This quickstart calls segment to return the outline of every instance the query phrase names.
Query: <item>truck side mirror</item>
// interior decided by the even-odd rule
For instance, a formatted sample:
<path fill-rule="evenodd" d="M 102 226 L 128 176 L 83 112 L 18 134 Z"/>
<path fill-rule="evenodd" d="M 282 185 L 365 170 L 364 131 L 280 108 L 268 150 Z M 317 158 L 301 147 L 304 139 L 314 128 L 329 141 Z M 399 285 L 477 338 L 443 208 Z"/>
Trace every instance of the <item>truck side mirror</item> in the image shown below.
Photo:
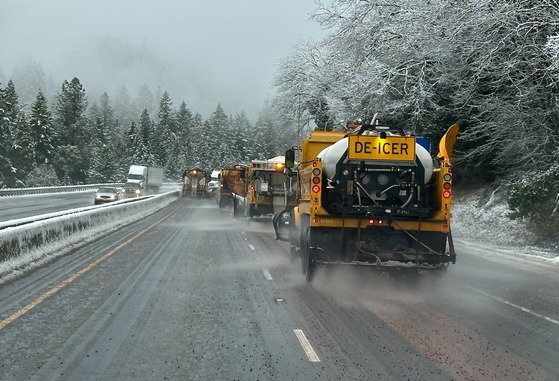
<path fill-rule="evenodd" d="M 290 169 L 294 168 L 295 164 L 295 151 L 292 149 L 290 149 L 285 152 L 285 166 Z"/>

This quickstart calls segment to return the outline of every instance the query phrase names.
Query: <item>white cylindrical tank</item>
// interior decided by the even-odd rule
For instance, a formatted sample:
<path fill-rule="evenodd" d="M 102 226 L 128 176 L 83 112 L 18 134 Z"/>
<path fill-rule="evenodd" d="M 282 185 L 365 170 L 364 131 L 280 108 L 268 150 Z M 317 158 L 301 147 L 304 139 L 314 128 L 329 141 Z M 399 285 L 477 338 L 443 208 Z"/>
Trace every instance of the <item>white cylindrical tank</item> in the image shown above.
<path fill-rule="evenodd" d="M 348 138 L 345 137 L 320 152 L 320 153 L 316 156 L 322 160 L 324 173 L 328 178 L 332 178 L 336 172 L 336 166 L 342 156 L 348 150 Z M 434 167 L 433 164 L 433 160 L 428 152 L 424 147 L 417 143 L 416 144 L 416 156 L 424 167 L 425 171 L 424 185 L 430 182 L 433 172 Z M 364 163 L 373 163 L 371 160 Z"/>

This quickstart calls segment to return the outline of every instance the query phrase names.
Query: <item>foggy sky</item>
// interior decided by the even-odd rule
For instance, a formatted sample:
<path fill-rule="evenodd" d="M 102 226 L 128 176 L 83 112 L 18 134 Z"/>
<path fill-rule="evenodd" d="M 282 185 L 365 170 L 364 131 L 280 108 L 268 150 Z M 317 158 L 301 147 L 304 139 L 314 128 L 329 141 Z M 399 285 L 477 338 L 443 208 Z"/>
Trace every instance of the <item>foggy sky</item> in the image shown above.
<path fill-rule="evenodd" d="M 133 99 L 141 85 L 148 84 L 156 97 L 164 90 L 168 91 L 176 109 L 183 100 L 189 109 L 207 118 L 220 102 L 228 115 L 244 112 L 253 122 L 265 101 L 273 96 L 272 82 L 279 60 L 287 56 L 299 41 L 320 40 L 327 34 L 316 22 L 309 20 L 309 14 L 314 8 L 314 0 L 162 0 L 158 1 L 136 0 L 56 0 L 52 1 L 14 0 L 0 0 L 0 73 L 8 80 L 15 66 L 28 59 L 39 62 L 47 76 L 52 78 L 58 89 L 63 81 L 78 77 L 90 98 L 106 91 L 113 100 L 122 85 L 126 85 Z"/>

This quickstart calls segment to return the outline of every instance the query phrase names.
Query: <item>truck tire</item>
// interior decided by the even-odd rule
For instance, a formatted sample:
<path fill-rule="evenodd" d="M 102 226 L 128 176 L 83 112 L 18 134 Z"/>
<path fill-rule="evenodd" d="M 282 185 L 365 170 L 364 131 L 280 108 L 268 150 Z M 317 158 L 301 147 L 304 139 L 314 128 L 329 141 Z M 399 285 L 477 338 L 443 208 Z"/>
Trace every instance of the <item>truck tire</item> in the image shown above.
<path fill-rule="evenodd" d="M 292 263 L 296 261 L 299 256 L 299 252 L 301 244 L 298 238 L 298 232 L 295 223 L 294 211 L 292 209 L 290 213 L 289 224 L 289 230 L 288 235 L 289 233 L 290 251 L 290 258 Z"/>
<path fill-rule="evenodd" d="M 303 236 L 301 248 L 302 269 L 306 279 L 307 283 L 311 283 L 314 276 L 316 265 L 312 254 L 310 234 L 310 228 L 306 227 L 303 233 Z"/>

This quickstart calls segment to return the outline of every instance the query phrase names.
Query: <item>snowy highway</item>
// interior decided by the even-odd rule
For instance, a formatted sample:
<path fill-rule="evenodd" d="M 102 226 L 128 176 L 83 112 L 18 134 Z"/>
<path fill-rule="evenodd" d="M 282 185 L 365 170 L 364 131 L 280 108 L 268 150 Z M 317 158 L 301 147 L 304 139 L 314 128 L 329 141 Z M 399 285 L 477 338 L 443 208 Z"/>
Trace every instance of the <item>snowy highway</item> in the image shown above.
<path fill-rule="evenodd" d="M 559 279 L 555 266 L 534 258 L 514 257 L 493 252 L 464 241 L 457 241 L 458 262 L 443 273 L 380 273 L 370 268 L 319 268 L 315 281 L 309 286 L 300 273 L 300 264 L 290 262 L 287 242 L 276 241 L 270 220 L 237 221 L 211 201 L 181 199 L 143 220 L 126 226 L 53 262 L 0 284 L 0 380 L 65 380 L 86 379 L 150 380 L 154 379 L 205 380 L 556 380 L 559 376 Z"/>

